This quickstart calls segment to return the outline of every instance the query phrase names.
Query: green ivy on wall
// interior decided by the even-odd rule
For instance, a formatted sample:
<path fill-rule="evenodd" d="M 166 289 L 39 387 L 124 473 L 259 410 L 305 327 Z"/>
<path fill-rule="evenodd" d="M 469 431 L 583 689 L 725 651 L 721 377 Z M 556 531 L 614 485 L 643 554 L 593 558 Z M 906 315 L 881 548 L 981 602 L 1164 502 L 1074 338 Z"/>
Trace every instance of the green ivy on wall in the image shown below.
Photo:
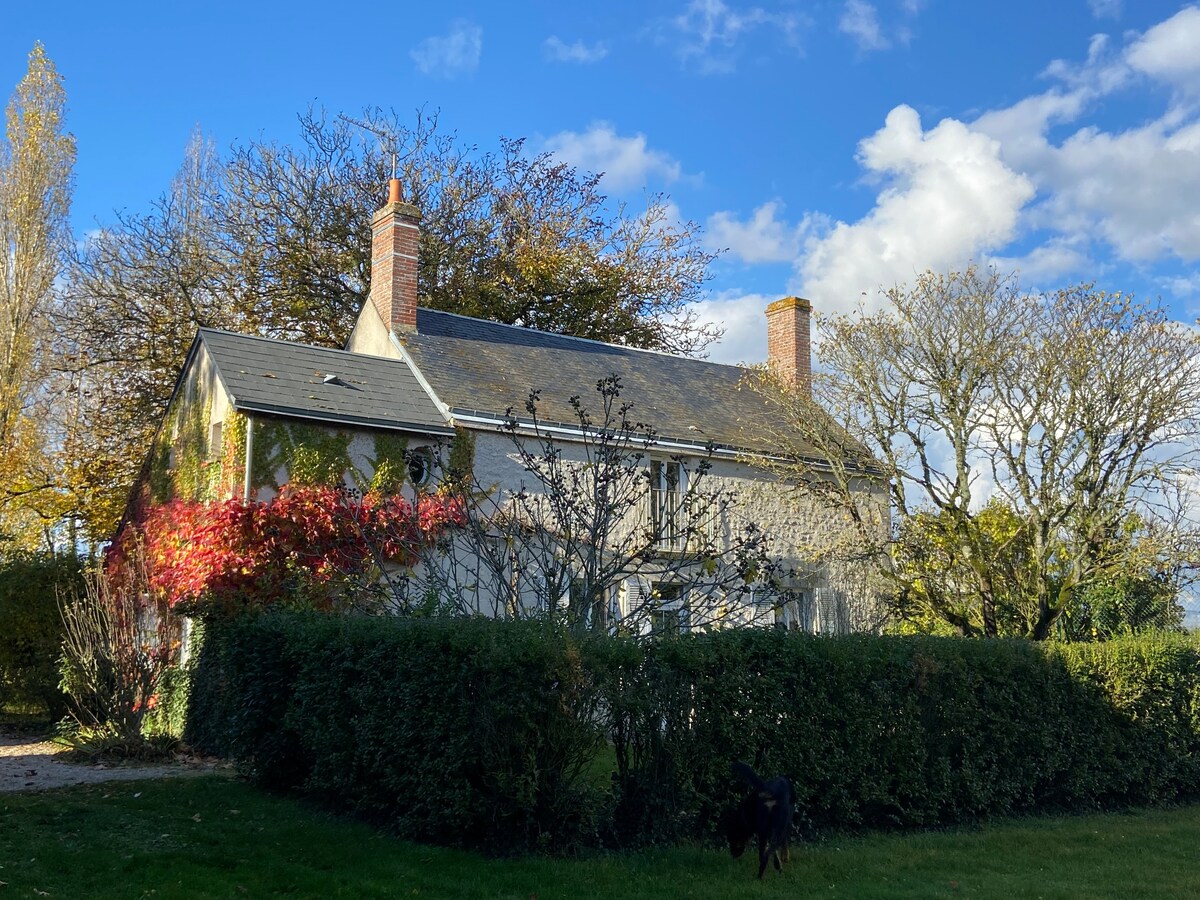
<path fill-rule="evenodd" d="M 473 433 L 461 427 L 455 426 L 455 434 L 450 446 L 445 476 L 447 481 L 456 485 L 467 485 L 472 481 L 474 472 L 475 444 L 475 437 Z"/>
<path fill-rule="evenodd" d="M 409 439 L 391 432 L 373 432 L 373 454 L 366 459 L 365 471 L 352 463 L 350 448 L 356 432 L 305 422 L 290 422 L 276 417 L 258 416 L 253 419 L 254 433 L 251 488 L 280 489 L 276 476 L 284 471 L 288 480 L 295 484 L 337 486 L 348 473 L 358 489 L 389 494 L 398 492 L 409 479 Z M 218 453 L 208 447 L 212 403 L 181 405 L 163 427 L 152 451 L 148 479 L 151 504 L 156 505 L 175 499 L 206 501 L 239 495 L 244 481 L 248 416 L 231 412 L 221 424 L 221 446 Z M 461 430 L 450 448 L 450 471 L 470 471 L 474 450 L 473 437 Z"/>
<path fill-rule="evenodd" d="M 288 480 L 295 484 L 338 486 L 348 472 L 359 489 L 395 493 L 407 480 L 407 439 L 394 433 L 374 433 L 373 438 L 373 456 L 366 460 L 371 474 L 361 470 L 351 459 L 350 445 L 355 436 L 354 432 L 311 423 L 289 422 L 278 418 L 256 417 L 254 421 L 254 444 L 251 479 L 253 488 L 280 488 L 275 476 L 282 470 L 286 472 Z M 226 420 L 224 436 L 226 444 L 224 458 L 236 461 L 240 479 L 245 456 L 247 416 L 235 413 Z"/>
<path fill-rule="evenodd" d="M 213 499 L 214 493 L 214 478 L 220 474 L 221 459 L 210 454 L 208 429 L 211 416 L 211 402 L 204 404 L 179 404 L 171 417 L 160 431 L 152 449 L 149 480 L 151 502 L 155 504 L 165 503 L 175 499 L 197 501 Z"/>
<path fill-rule="evenodd" d="M 385 494 L 393 494 L 398 492 L 409 478 L 408 465 L 408 439 L 395 433 L 375 433 L 374 438 L 373 457 L 369 460 L 373 473 L 365 484 L 359 484 L 364 490 Z M 356 472 L 356 481 L 360 474 Z"/>

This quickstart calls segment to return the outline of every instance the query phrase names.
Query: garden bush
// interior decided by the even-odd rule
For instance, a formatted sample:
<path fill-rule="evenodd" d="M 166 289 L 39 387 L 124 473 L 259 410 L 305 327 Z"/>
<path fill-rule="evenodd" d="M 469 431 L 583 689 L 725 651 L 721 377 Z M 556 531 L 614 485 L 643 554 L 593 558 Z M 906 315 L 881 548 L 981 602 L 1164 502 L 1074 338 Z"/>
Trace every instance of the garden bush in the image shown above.
<path fill-rule="evenodd" d="M 274 612 L 213 626 L 193 669 L 187 740 L 202 749 L 237 758 L 261 783 L 294 789 L 387 825 L 406 837 L 501 852 L 713 838 L 718 814 L 745 789 L 730 776 L 729 762 L 741 758 L 765 774 L 787 773 L 796 786 L 801 831 L 932 826 L 1040 811 L 1084 810 L 1168 801 L 1200 794 L 1200 645 L 1183 636 L 1145 636 L 1103 644 L 1048 646 L 1025 642 L 889 636 L 819 637 L 752 628 L 691 635 L 645 643 L 626 638 L 574 637 L 537 622 L 387 619 Z"/>
<path fill-rule="evenodd" d="M 272 787 L 291 788 L 386 825 L 405 837 L 503 852 L 541 848 L 560 851 L 596 841 L 600 793 L 592 788 L 591 766 L 604 741 L 596 712 L 597 696 L 583 668 L 581 653 L 566 635 L 535 623 L 391 618 L 272 612 L 227 623 L 210 623 L 194 669 L 186 740 L 199 750 L 236 757 L 255 780 Z"/>
<path fill-rule="evenodd" d="M 5 558 L 0 564 L 0 711 L 6 706 L 39 713 L 55 720 L 66 712 L 66 698 L 59 688 L 58 660 L 61 652 L 64 630 L 58 603 L 59 595 L 68 596 L 82 588 L 81 562 L 73 555 L 24 554 Z"/>
<path fill-rule="evenodd" d="M 748 628 L 663 642 L 623 653 L 605 669 L 621 783 L 616 825 L 625 841 L 648 837 L 666 840 L 711 834 L 719 811 L 733 801 L 741 787 L 730 780 L 728 761 L 743 758 L 762 773 L 788 773 L 796 786 L 798 819 L 803 830 L 927 826 L 1049 810 L 1081 810 L 1166 801 L 1200 792 L 1196 753 L 1200 745 L 1200 652 L 1194 639 L 1150 635 L 1106 644 L 1050 646 L 1021 641 L 973 641 L 953 638 L 849 636 L 831 639 Z"/>

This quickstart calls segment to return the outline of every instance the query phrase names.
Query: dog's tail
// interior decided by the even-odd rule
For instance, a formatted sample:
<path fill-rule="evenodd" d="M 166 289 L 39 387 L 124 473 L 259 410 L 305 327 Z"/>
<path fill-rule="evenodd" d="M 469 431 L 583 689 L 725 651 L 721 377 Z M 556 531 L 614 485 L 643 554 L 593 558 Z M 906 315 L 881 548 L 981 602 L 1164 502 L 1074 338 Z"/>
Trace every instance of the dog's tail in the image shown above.
<path fill-rule="evenodd" d="M 755 772 L 750 766 L 743 762 L 739 761 L 734 761 L 731 766 L 733 773 L 741 778 L 751 787 L 761 794 L 765 793 L 770 794 L 765 783 Z"/>

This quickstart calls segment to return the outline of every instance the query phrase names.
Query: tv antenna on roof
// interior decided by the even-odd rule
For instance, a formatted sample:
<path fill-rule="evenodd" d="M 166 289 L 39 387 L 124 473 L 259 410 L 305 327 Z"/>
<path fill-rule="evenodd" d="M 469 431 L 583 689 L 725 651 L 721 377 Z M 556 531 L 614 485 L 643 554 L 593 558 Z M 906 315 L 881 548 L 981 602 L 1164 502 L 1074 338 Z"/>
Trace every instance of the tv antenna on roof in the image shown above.
<path fill-rule="evenodd" d="M 396 137 L 394 132 L 379 127 L 365 120 L 355 118 L 339 113 L 338 118 L 376 136 L 380 142 L 381 149 L 390 154 L 391 160 L 391 179 L 395 180 L 397 176 L 397 160 Z"/>

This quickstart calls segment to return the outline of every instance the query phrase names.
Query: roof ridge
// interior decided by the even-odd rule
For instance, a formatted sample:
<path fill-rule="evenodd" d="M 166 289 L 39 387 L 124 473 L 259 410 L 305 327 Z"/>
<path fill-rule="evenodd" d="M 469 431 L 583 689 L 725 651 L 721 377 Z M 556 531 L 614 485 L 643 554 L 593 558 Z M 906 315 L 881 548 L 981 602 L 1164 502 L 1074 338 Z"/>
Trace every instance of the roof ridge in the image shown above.
<path fill-rule="evenodd" d="M 338 354 L 357 358 L 368 357 L 383 360 L 390 363 L 403 365 L 402 361 L 389 357 L 377 356 L 339 348 L 327 347 L 296 341 L 282 339 L 212 327 L 201 327 L 197 330 L 202 338 L 206 334 L 216 334 L 273 344 L 310 349 L 324 353 Z"/>
<path fill-rule="evenodd" d="M 611 343 L 572 335 L 553 332 L 456 313 L 424 307 L 418 307 L 418 311 L 443 316 L 447 316 L 496 327 L 511 329 L 528 334 L 537 334 L 587 344 L 613 348 L 618 350 L 646 354 L 731 369 L 744 369 L 748 366 L 731 363 L 722 363 L 678 353 Z M 420 336 L 419 327 L 416 335 Z"/>

